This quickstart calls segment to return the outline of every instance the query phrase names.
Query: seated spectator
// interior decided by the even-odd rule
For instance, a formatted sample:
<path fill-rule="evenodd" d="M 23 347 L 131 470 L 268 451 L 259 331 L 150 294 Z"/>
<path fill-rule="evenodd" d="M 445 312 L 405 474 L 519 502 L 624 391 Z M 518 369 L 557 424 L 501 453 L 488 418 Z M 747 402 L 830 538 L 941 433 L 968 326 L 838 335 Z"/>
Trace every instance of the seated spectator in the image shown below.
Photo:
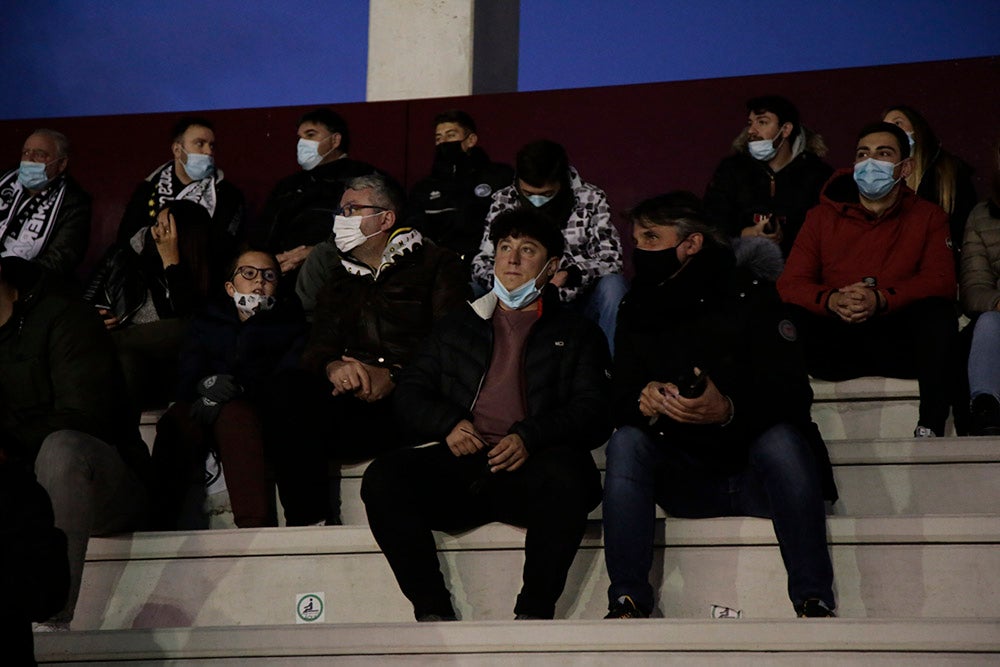
<path fill-rule="evenodd" d="M 794 318 L 802 336 L 809 373 L 818 378 L 837 381 L 868 375 L 917 378 L 921 391 L 916 437 L 943 436 L 954 389 L 958 330 L 955 308 L 955 279 L 947 217 L 941 208 L 916 196 L 904 182 L 913 168 L 905 133 L 894 124 L 882 122 L 865 126 L 858 135 L 854 168 L 838 171 L 825 188 L 820 205 L 810 211 L 777 284 L 783 300 L 795 306 Z"/>
<path fill-rule="evenodd" d="M 96 307 L 107 328 L 112 331 L 131 397 L 141 410 L 164 406 L 176 381 L 176 359 L 191 316 L 207 297 L 211 271 L 206 229 L 210 219 L 204 208 L 189 200 L 164 202 L 153 225 L 136 234 L 125 244 L 114 244 L 99 263 L 85 292 L 85 299 Z"/>
<path fill-rule="evenodd" d="M 213 262 L 213 277 L 220 276 L 233 255 L 243 232 L 245 203 L 243 195 L 214 164 L 215 134 L 211 121 L 197 117 L 183 117 L 175 124 L 171 132 L 171 148 L 173 159 L 154 170 L 136 189 L 126 208 L 117 236 L 118 244 L 124 246 L 133 242 L 135 236 L 143 236 L 169 202 L 177 200 L 190 201 L 200 205 L 208 213 L 209 221 L 205 226 L 208 243 L 207 255 Z"/>
<path fill-rule="evenodd" d="M 328 248 L 335 260 L 316 274 L 327 276 L 315 298 L 314 322 L 301 364 L 303 369 L 285 374 L 276 381 L 276 439 L 267 441 L 288 526 L 339 522 L 339 508 L 330 504 L 328 461 L 363 460 L 401 444 L 388 400 L 395 388 L 399 371 L 410 362 L 413 352 L 439 318 L 462 305 L 468 294 L 468 278 L 457 255 L 427 242 L 417 230 L 395 226 L 405 198 L 400 187 L 379 174 L 350 180 L 334 223 L 335 248 Z M 315 252 L 310 255 L 299 282 L 308 278 L 310 266 L 328 257 Z"/>
<path fill-rule="evenodd" d="M 303 115 L 297 123 L 297 159 L 303 170 L 280 181 L 271 193 L 264 205 L 251 236 L 252 244 L 275 254 L 280 262 L 282 272 L 294 282 L 297 271 L 317 243 L 327 240 L 331 234 L 331 219 L 344 191 L 344 184 L 347 179 L 374 173 L 376 169 L 368 164 L 349 158 L 350 136 L 346 122 L 338 113 L 326 108 L 319 108 Z"/>
<path fill-rule="evenodd" d="M 69 586 L 66 536 L 55 527 L 51 503 L 43 488 L 38 484 L 30 468 L 8 461 L 5 451 L 0 447 L 0 565 L 0 638 L 6 665 L 35 665 L 33 650 L 32 621 L 44 621 L 64 607 Z"/>
<path fill-rule="evenodd" d="M 1000 345 L 1000 141 L 992 154 L 995 161 L 991 198 L 974 207 L 967 222 L 961 256 L 961 301 L 966 312 L 974 321 L 971 350 L 968 361 L 968 373 L 971 401 L 970 434 L 975 435 L 1000 435 Z"/>
<path fill-rule="evenodd" d="M 600 477 L 589 450 L 601 445 L 611 431 L 606 409 L 610 386 L 606 375 L 610 361 L 604 336 L 594 324 L 560 306 L 555 290 L 546 286 L 558 270 L 564 242 L 559 229 L 536 211 L 527 208 L 502 213 L 492 221 L 491 241 L 496 249 L 494 290 L 441 322 L 401 377 L 394 398 L 395 415 L 403 427 L 421 441 L 435 441 L 430 446 L 396 450 L 378 457 L 366 470 L 361 490 L 371 528 L 419 622 L 457 619 L 440 568 L 431 530 L 466 530 L 495 520 L 527 528 L 523 585 L 513 611 L 518 619 L 551 619 L 586 527 L 587 515 L 600 501 Z"/>
<path fill-rule="evenodd" d="M 734 140 L 732 154 L 722 160 L 715 172 L 705 194 L 705 207 L 710 218 L 730 236 L 763 236 L 779 244 L 783 255 L 787 257 L 808 210 L 818 203 L 821 189 L 833 172 L 833 168 L 821 160 L 828 150 L 822 137 L 801 125 L 798 109 L 786 98 L 771 95 L 747 100 L 748 119 L 746 129 Z"/>
<path fill-rule="evenodd" d="M 276 372 L 297 366 L 305 338 L 305 322 L 296 300 L 281 299 L 278 293 L 278 261 L 268 253 L 248 250 L 235 259 L 225 286 L 226 300 L 217 299 L 193 320 L 177 362 L 180 369 L 175 401 L 159 421 L 153 452 L 153 529 L 177 529 L 178 519 L 194 471 L 203 471 L 207 451 L 215 452 L 222 464 L 236 525 L 241 528 L 275 525 L 273 484 L 264 462 L 264 423 L 269 416 L 271 387 Z"/>
<path fill-rule="evenodd" d="M 559 270 L 549 283 L 556 287 L 563 302 L 572 304 L 600 326 L 612 345 L 618 305 L 627 288 L 627 283 L 622 274 L 622 251 L 619 235 L 610 218 L 610 211 L 605 193 L 593 185 L 583 182 L 575 168 L 571 167 L 564 147 L 552 141 L 540 140 L 522 147 L 516 156 L 516 177 L 514 183 L 495 193 L 478 253 L 472 263 L 473 278 L 483 292 L 492 288 L 494 281 L 494 250 L 490 229 L 491 222 L 502 212 L 528 206 L 535 208 L 548 217 L 561 229 L 566 243 Z"/>
<path fill-rule="evenodd" d="M 88 304 L 59 290 L 38 266 L 19 258 L 1 258 L 0 265 L 0 444 L 10 464 L 33 466 L 38 481 L 51 498 L 56 527 L 66 533 L 71 582 L 65 606 L 47 621 L 48 629 L 69 629 L 78 597 L 89 536 L 137 529 L 145 517 L 146 495 L 144 484 L 148 470 L 148 451 L 139 436 L 137 414 L 131 411 L 111 339 Z"/>
<path fill-rule="evenodd" d="M 494 192 L 510 184 L 515 173 L 508 165 L 491 162 L 485 151 L 480 147 L 476 124 L 470 114 L 457 110 L 450 110 L 437 115 L 434 120 L 435 157 L 430 176 L 418 182 L 411 191 L 406 221 L 437 244 L 455 251 L 469 266 L 479 247 Z"/>
<path fill-rule="evenodd" d="M 67 172 L 69 161 L 69 143 L 64 134 L 48 129 L 39 129 L 32 133 L 23 144 L 20 168 L 6 172 L 0 179 L 0 257 L 15 256 L 34 261 L 55 276 L 69 279 L 83 260 L 88 246 L 91 222 L 91 199 Z"/>
<path fill-rule="evenodd" d="M 833 572 L 826 541 L 824 498 L 837 499 L 826 449 L 810 416 L 812 393 L 796 342 L 796 334 L 772 283 L 747 267 L 772 264 L 779 250 L 770 242 L 744 238 L 743 262 L 739 265 L 729 244 L 708 219 L 695 195 L 676 191 L 644 201 L 629 212 L 635 242 L 633 287 L 621 304 L 614 368 L 614 419 L 618 427 L 608 443 L 603 512 L 605 554 L 610 580 L 608 619 L 643 618 L 653 614 L 655 593 L 648 580 L 653 557 L 655 503 L 673 517 L 753 516 L 772 519 L 788 578 L 788 593 L 798 616 L 834 616 Z"/>
<path fill-rule="evenodd" d="M 905 182 L 921 198 L 939 205 L 949 216 L 950 236 L 953 242 L 956 267 L 960 264 L 961 243 L 964 236 L 964 229 L 970 212 L 977 202 L 977 196 L 972 180 L 972 168 L 958 157 L 945 150 L 924 117 L 911 106 L 897 105 L 888 108 L 883 114 L 883 120 L 898 126 L 906 133 L 910 146 L 913 167 Z"/>

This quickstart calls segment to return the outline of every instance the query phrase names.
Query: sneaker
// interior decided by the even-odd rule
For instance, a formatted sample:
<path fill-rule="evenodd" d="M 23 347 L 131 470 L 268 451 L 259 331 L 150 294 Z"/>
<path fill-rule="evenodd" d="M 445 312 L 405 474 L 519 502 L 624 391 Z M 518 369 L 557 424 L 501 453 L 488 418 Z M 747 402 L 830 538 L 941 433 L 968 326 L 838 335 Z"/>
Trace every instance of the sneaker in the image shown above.
<path fill-rule="evenodd" d="M 914 438 L 933 438 L 938 436 L 932 429 L 918 424 L 914 431 Z"/>
<path fill-rule="evenodd" d="M 523 613 L 515 614 L 515 620 L 530 620 L 534 621 L 539 620 L 549 620 L 542 617 Z"/>
<path fill-rule="evenodd" d="M 970 435 L 996 436 L 1000 435 L 1000 403 L 992 394 L 981 394 L 974 397 L 971 402 L 969 429 Z"/>
<path fill-rule="evenodd" d="M 630 596 L 622 595 L 609 607 L 609 611 L 604 619 L 619 619 L 648 618 L 648 614 L 639 609 Z"/>
<path fill-rule="evenodd" d="M 435 614 L 426 614 L 416 617 L 417 622 L 442 622 L 457 621 L 457 617 L 453 614 L 447 615 Z"/>
<path fill-rule="evenodd" d="M 827 606 L 825 602 L 817 598 L 810 598 L 796 608 L 798 618 L 832 618 L 836 617 L 835 612 Z"/>
<path fill-rule="evenodd" d="M 62 632 L 66 632 L 70 631 L 70 622 L 45 621 L 47 622 L 33 623 L 32 627 L 33 632 L 39 633 Z"/>

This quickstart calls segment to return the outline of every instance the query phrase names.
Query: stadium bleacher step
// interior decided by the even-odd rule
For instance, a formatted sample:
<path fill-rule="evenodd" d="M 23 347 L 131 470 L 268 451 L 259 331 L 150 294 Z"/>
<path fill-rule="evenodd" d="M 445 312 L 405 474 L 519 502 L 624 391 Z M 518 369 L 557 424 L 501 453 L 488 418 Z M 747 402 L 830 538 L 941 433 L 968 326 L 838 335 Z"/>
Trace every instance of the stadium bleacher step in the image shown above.
<path fill-rule="evenodd" d="M 623 621 L 477 622 L 415 624 L 345 624 L 335 625 L 157 629 L 40 635 L 35 642 L 40 663 L 79 665 L 127 663 L 133 665 L 171 664 L 214 665 L 258 664 L 281 667 L 288 665 L 468 665 L 472 666 L 567 665 L 661 665 L 669 658 L 670 664 L 730 666 L 752 664 L 791 665 L 994 665 L 1000 648 L 1000 619 L 821 620 L 656 620 Z"/>

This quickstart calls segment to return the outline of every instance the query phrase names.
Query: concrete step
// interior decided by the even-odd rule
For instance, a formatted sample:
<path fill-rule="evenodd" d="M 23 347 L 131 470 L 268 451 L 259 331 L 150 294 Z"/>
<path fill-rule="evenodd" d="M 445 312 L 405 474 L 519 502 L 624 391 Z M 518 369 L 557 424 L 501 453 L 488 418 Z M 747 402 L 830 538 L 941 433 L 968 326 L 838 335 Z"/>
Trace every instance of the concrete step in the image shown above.
<path fill-rule="evenodd" d="M 200 531 L 184 533 L 138 533 L 132 536 L 92 539 L 74 628 L 85 630 L 153 627 L 266 625 L 295 623 L 298 594 L 321 593 L 326 601 L 326 622 L 376 622 L 412 620 L 411 611 L 367 527 L 346 527 Z M 946 517 L 831 517 L 828 522 L 840 614 L 849 618 L 948 617 L 971 618 L 991 616 L 1000 593 L 1000 515 Z M 660 614 L 672 618 L 706 618 L 713 604 L 739 609 L 749 618 L 787 618 L 793 614 L 785 593 L 786 578 L 770 522 L 749 517 L 700 520 L 673 519 L 659 524 L 652 577 L 659 590 Z M 460 534 L 436 534 L 443 566 L 461 617 L 476 620 L 509 620 L 523 565 L 523 531 L 497 523 Z M 600 619 L 606 611 L 607 575 L 605 571 L 600 527 L 589 528 L 570 574 L 567 590 L 557 609 L 558 618 Z"/>
<path fill-rule="evenodd" d="M 919 388 L 916 380 L 875 377 L 864 377 L 841 382 L 831 382 L 815 379 L 810 380 L 815 395 L 811 414 L 826 440 L 866 438 L 911 438 L 918 421 L 919 409 Z M 950 418 L 946 425 L 946 435 L 955 435 L 954 426 Z"/>
<path fill-rule="evenodd" d="M 546 665 L 662 665 L 667 658 L 671 664 L 727 666 L 753 664 L 788 665 L 995 665 L 1000 653 L 1000 618 L 964 619 L 855 620 L 842 618 L 817 620 L 659 620 L 363 624 L 359 623 L 288 626 L 165 629 L 68 633 L 36 635 L 36 653 L 41 664 L 83 665 L 127 662 L 131 665 L 210 665 L 328 665 L 335 660 L 337 665 Z"/>

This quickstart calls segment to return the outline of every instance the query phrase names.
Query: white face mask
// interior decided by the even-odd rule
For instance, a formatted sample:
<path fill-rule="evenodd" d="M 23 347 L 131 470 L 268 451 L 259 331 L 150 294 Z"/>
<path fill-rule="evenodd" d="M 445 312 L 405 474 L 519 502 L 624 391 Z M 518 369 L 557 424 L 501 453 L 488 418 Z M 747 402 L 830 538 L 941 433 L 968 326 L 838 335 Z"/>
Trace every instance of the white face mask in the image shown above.
<path fill-rule="evenodd" d="M 259 312 L 271 310 L 276 302 L 275 297 L 268 295 L 262 295 L 254 293 L 245 294 L 234 289 L 233 298 L 237 311 L 251 317 Z"/>
<path fill-rule="evenodd" d="M 773 159 L 784 140 L 783 135 L 778 144 L 774 146 L 774 138 L 757 140 L 748 142 L 748 149 L 752 157 L 760 161 L 769 161 Z"/>
<path fill-rule="evenodd" d="M 198 181 L 210 175 L 214 169 L 214 160 L 212 156 L 203 154 L 190 153 L 181 148 L 187 157 L 187 160 L 183 166 L 185 173 L 193 180 Z"/>
<path fill-rule="evenodd" d="M 380 234 L 382 230 L 378 230 L 372 234 L 366 236 L 361 230 L 361 226 L 363 219 L 384 213 L 382 212 L 373 214 L 366 216 L 357 216 L 349 217 L 341 215 L 335 216 L 333 229 L 335 237 L 335 243 L 337 247 L 342 253 L 346 253 L 361 245 L 368 239 Z"/>
<path fill-rule="evenodd" d="M 328 154 L 334 150 L 333 145 L 326 153 L 320 154 L 319 149 L 320 141 L 311 140 L 300 138 L 297 145 L 297 160 L 301 167 L 306 170 L 310 170 L 319 165 Z"/>

